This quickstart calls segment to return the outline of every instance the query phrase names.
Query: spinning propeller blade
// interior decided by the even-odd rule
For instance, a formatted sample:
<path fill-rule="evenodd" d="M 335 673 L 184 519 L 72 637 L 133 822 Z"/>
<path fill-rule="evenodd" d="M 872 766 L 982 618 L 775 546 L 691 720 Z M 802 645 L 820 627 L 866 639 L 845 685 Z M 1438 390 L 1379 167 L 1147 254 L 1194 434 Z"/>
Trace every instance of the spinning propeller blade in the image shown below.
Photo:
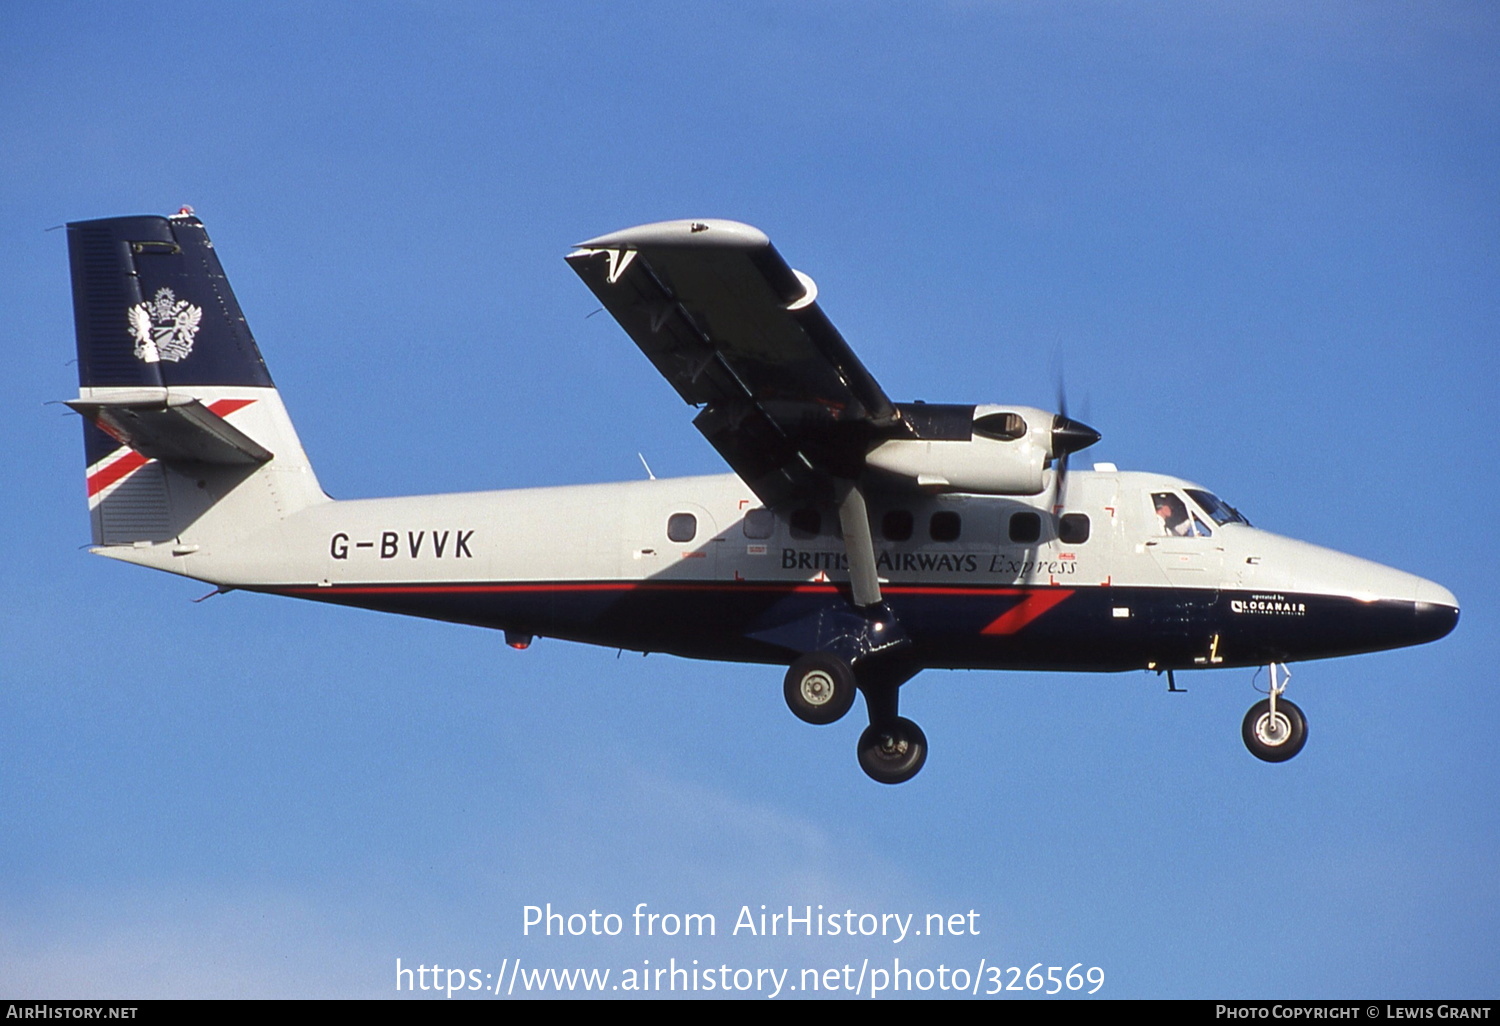
<path fill-rule="evenodd" d="M 1070 455 L 1099 441 L 1102 435 L 1091 427 L 1069 417 L 1066 389 L 1063 377 L 1059 373 L 1057 391 L 1059 413 L 1054 418 L 1050 441 L 1055 462 L 1053 486 L 1054 495 L 1052 504 L 1055 513 L 1060 511 L 1065 501 L 1065 483 Z"/>

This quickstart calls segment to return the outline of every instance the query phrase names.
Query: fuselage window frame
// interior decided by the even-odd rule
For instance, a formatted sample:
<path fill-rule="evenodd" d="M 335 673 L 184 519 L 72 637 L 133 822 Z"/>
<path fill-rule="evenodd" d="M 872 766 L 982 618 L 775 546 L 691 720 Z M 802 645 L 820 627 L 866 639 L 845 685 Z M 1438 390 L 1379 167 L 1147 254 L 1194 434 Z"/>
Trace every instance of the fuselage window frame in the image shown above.
<path fill-rule="evenodd" d="M 822 516 L 819 510 L 809 507 L 802 507 L 793 510 L 788 518 L 789 533 L 793 539 L 802 540 L 810 540 L 819 536 L 822 529 Z"/>
<path fill-rule="evenodd" d="M 754 540 L 762 540 L 772 538 L 775 528 L 775 514 L 762 506 L 746 511 L 742 523 L 743 532 L 746 538 Z"/>
<path fill-rule="evenodd" d="M 1041 514 L 1035 511 L 1020 511 L 1012 514 L 1009 520 L 1008 533 L 1010 541 L 1017 544 L 1036 544 L 1041 540 L 1042 520 Z"/>
<path fill-rule="evenodd" d="M 1089 539 L 1091 532 L 1090 518 L 1086 513 L 1064 513 L 1058 520 L 1058 540 L 1065 544 L 1074 545 L 1085 544 Z"/>
<path fill-rule="evenodd" d="M 695 539 L 698 527 L 697 518 L 692 512 L 678 512 L 670 515 L 667 520 L 666 533 L 669 541 L 680 544 L 690 543 Z"/>
<path fill-rule="evenodd" d="M 883 515 L 881 523 L 881 534 L 883 539 L 892 542 L 905 542 L 910 540 L 914 532 L 914 516 L 909 510 L 901 509 L 890 509 Z"/>
<path fill-rule="evenodd" d="M 949 543 L 958 541 L 962 533 L 962 519 L 959 513 L 953 510 L 940 510 L 933 513 L 929 519 L 928 532 L 932 541 L 942 543 Z"/>

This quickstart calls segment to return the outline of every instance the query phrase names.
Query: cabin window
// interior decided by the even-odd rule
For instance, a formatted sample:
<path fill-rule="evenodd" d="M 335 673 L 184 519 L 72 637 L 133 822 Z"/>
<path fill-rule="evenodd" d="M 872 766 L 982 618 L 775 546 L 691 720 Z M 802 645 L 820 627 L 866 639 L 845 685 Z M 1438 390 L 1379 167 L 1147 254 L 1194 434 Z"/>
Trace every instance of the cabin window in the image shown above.
<path fill-rule="evenodd" d="M 1068 544 L 1081 544 L 1087 541 L 1090 535 L 1090 520 L 1086 514 L 1078 513 L 1065 514 L 1060 518 L 1058 530 L 1058 537 L 1061 542 Z"/>
<path fill-rule="evenodd" d="M 929 523 L 929 533 L 932 540 L 938 542 L 953 542 L 959 539 L 961 532 L 961 519 L 959 513 L 952 511 L 940 511 L 932 514 Z"/>
<path fill-rule="evenodd" d="M 756 508 L 747 511 L 743 519 L 743 531 L 746 537 L 752 539 L 766 539 L 772 536 L 775 524 L 774 514 L 770 510 L 763 508 Z"/>
<path fill-rule="evenodd" d="M 1041 535 L 1041 517 L 1039 513 L 1031 511 L 1013 513 L 1009 522 L 1009 536 L 1011 541 L 1016 543 L 1029 544 L 1038 542 Z"/>
<path fill-rule="evenodd" d="M 667 535 L 670 540 L 677 543 L 691 542 L 696 537 L 697 525 L 696 517 L 690 513 L 674 513 L 667 520 Z"/>
<path fill-rule="evenodd" d="M 914 517 L 910 511 L 900 509 L 887 511 L 882 518 L 881 531 L 882 535 L 885 540 L 896 542 L 904 542 L 911 538 L 914 528 Z"/>
<path fill-rule="evenodd" d="M 801 508 L 793 511 L 789 519 L 790 531 L 792 538 L 805 540 L 816 537 L 820 533 L 822 517 L 819 511 L 811 508 Z"/>

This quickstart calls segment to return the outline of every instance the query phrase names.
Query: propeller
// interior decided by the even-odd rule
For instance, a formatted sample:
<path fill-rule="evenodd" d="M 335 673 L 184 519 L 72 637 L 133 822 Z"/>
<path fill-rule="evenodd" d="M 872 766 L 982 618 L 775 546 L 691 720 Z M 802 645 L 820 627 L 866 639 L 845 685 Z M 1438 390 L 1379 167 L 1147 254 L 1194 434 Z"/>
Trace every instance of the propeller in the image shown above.
<path fill-rule="evenodd" d="M 1053 500 L 1052 504 L 1054 512 L 1059 512 L 1065 503 L 1065 485 L 1070 455 L 1099 441 L 1102 436 L 1097 430 L 1068 416 L 1067 392 L 1063 376 L 1059 372 L 1057 387 L 1057 401 L 1059 412 L 1055 415 L 1051 435 L 1051 449 L 1054 459 Z"/>

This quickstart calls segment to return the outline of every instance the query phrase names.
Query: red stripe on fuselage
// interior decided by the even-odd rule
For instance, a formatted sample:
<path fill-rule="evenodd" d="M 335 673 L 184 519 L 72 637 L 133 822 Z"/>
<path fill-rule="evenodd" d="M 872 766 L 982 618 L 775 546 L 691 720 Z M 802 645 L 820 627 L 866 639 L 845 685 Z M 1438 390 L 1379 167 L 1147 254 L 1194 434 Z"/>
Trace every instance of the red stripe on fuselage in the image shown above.
<path fill-rule="evenodd" d="M 1018 594 L 1023 596 L 1019 603 L 997 618 L 980 632 L 986 635 L 1006 635 L 1015 634 L 1075 593 L 1073 589 L 1061 589 L 1048 587 L 1025 591 L 1018 589 L 1001 589 L 1000 593 Z"/>
<path fill-rule="evenodd" d="M 840 589 L 833 584 L 758 582 L 734 582 L 596 581 L 588 582 L 381 584 L 271 587 L 265 590 L 291 595 L 466 594 L 494 593 L 621 592 L 640 590 L 716 592 L 775 592 L 805 594 L 838 594 Z M 890 595 L 933 595 L 985 597 L 999 595 L 1023 596 L 1020 602 L 985 628 L 984 633 L 995 634 L 1014 633 L 1075 593 L 1075 589 L 962 586 L 888 585 L 881 590 Z"/>

